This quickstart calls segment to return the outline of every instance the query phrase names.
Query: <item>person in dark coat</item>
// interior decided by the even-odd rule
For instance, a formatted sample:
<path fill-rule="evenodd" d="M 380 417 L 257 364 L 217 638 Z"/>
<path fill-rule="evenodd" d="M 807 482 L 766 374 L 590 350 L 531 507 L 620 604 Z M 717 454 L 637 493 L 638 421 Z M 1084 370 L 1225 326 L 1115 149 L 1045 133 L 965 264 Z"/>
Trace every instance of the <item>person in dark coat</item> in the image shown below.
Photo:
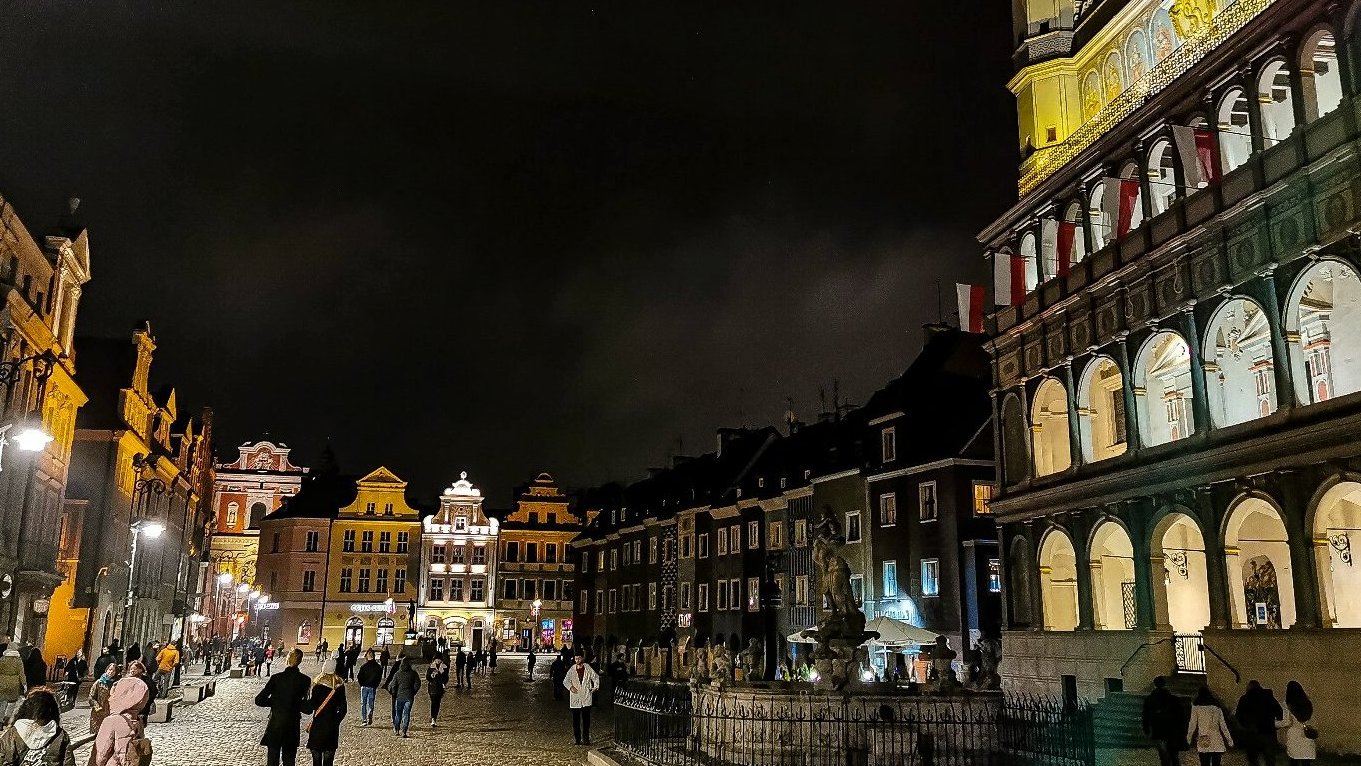
<path fill-rule="evenodd" d="M 396 666 L 385 687 L 393 696 L 393 722 L 394 732 L 403 738 L 408 737 L 412 706 L 421 682 L 420 676 L 410 667 L 410 659 L 403 657 Z"/>
<path fill-rule="evenodd" d="M 528 653 L 527 660 L 527 665 L 528 675 L 532 678 L 537 659 L 535 649 L 531 646 Z"/>
<path fill-rule="evenodd" d="M 313 766 L 334 766 L 335 756 L 338 745 L 341 722 L 347 713 L 346 691 L 343 679 L 333 672 L 333 662 L 313 681 L 309 703 L 313 711 L 313 717 L 307 728 L 308 734 L 307 748 L 312 752 Z"/>
<path fill-rule="evenodd" d="M 344 679 L 349 678 L 350 674 L 348 666 L 348 652 L 342 647 L 338 648 L 333 659 L 335 664 L 335 674 Z"/>
<path fill-rule="evenodd" d="M 556 701 L 562 699 L 564 695 L 564 688 L 563 683 L 566 677 L 567 671 L 567 664 L 561 655 L 556 655 L 550 667 L 550 672 L 551 684 L 553 688 L 553 697 Z"/>
<path fill-rule="evenodd" d="M 144 727 L 149 717 L 154 708 L 157 689 L 153 678 L 147 673 L 145 665 L 140 661 L 136 661 L 129 664 L 126 668 L 126 675 L 136 678 L 146 685 L 148 693 L 144 704 L 138 715 Z"/>
<path fill-rule="evenodd" d="M 103 676 L 105 670 L 110 664 L 114 662 L 114 655 L 112 651 L 109 647 L 104 647 L 102 652 L 95 662 L 94 667 L 93 677 L 97 679 Z"/>
<path fill-rule="evenodd" d="M 31 690 L 47 684 L 47 666 L 38 647 L 31 647 L 23 659 L 26 687 Z"/>
<path fill-rule="evenodd" d="M 443 697 L 448 681 L 448 666 L 438 654 L 428 668 L 426 676 L 428 693 L 430 698 L 431 724 L 432 728 L 436 725 Z"/>
<path fill-rule="evenodd" d="M 139 643 L 135 642 L 127 648 L 124 659 L 125 660 L 124 664 L 129 665 L 133 662 L 141 660 L 142 654 Z"/>
<path fill-rule="evenodd" d="M 1243 749 L 1248 763 L 1252 766 L 1273 766 L 1277 747 L 1276 723 L 1283 719 L 1283 710 L 1271 691 L 1262 687 L 1257 680 L 1249 680 L 1245 693 L 1238 700 L 1234 716 L 1242 728 L 1237 742 Z"/>
<path fill-rule="evenodd" d="M 260 745 L 267 747 L 267 761 L 269 766 L 296 766 L 296 753 L 300 740 L 299 727 L 301 715 L 312 711 L 311 692 L 312 682 L 297 669 L 302 659 L 302 651 L 295 649 L 288 654 L 286 668 L 278 674 L 273 675 L 256 697 L 255 702 L 257 706 L 271 708 L 270 716 Z"/>
<path fill-rule="evenodd" d="M 1181 701 L 1166 688 L 1165 677 L 1159 676 L 1154 679 L 1154 690 L 1144 699 L 1142 714 L 1142 724 L 1145 735 L 1154 741 L 1158 751 L 1161 766 L 1178 766 L 1178 753 L 1185 747 L 1187 722 Z"/>
<path fill-rule="evenodd" d="M 358 668 L 357 679 L 360 689 L 361 713 L 361 726 L 368 726 L 372 724 L 377 690 L 384 680 L 382 668 L 375 658 L 373 650 L 368 650 L 365 654 L 365 662 Z"/>
<path fill-rule="evenodd" d="M 463 686 L 463 681 L 466 671 L 468 660 L 467 654 L 463 651 L 462 647 L 458 647 L 455 660 L 455 672 L 456 688 L 460 690 Z"/>
<path fill-rule="evenodd" d="M 346 670 L 344 674 L 336 673 L 348 680 L 353 680 L 356 667 L 361 653 L 361 649 L 358 642 L 353 642 L 346 654 L 345 662 Z"/>

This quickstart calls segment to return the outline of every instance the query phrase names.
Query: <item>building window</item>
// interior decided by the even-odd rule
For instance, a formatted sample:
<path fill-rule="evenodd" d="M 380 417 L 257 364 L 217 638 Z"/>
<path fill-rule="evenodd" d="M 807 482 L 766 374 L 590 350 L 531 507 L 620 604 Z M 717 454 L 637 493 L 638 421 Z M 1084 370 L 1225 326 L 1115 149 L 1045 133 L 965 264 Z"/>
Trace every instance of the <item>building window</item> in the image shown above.
<path fill-rule="evenodd" d="M 709 557 L 709 536 L 707 532 L 698 534 L 698 556 L 701 560 Z"/>
<path fill-rule="evenodd" d="M 896 525 L 896 493 L 886 493 L 880 495 L 880 506 L 881 526 L 890 527 Z"/>
<path fill-rule="evenodd" d="M 544 562 L 549 564 L 557 563 L 557 545 L 554 543 L 546 543 L 544 547 Z"/>
<path fill-rule="evenodd" d="M 303 572 L 302 585 L 302 592 L 315 592 L 315 586 L 316 574 L 315 570 L 306 570 Z"/>
<path fill-rule="evenodd" d="M 807 519 L 797 519 L 794 523 L 794 544 L 796 548 L 801 548 L 807 545 Z"/>
<path fill-rule="evenodd" d="M 742 610 L 741 587 L 741 579 L 733 579 L 729 581 L 730 594 L 729 609 L 736 611 Z"/>
<path fill-rule="evenodd" d="M 659 541 L 657 537 L 649 538 L 648 557 L 648 564 L 656 564 L 658 561 L 658 553 Z"/>
<path fill-rule="evenodd" d="M 393 503 L 385 503 L 384 514 L 386 516 L 393 516 L 394 512 Z"/>
<path fill-rule="evenodd" d="M 464 580 L 460 578 L 450 579 L 450 601 L 463 601 L 463 592 Z"/>
<path fill-rule="evenodd" d="M 470 588 L 470 601 L 475 602 L 480 602 L 484 600 L 485 581 L 480 578 L 472 578 Z"/>
<path fill-rule="evenodd" d="M 442 544 L 437 544 L 432 546 L 431 553 L 431 564 L 442 564 L 446 563 L 446 545 Z"/>
<path fill-rule="evenodd" d="M 795 584 L 794 603 L 797 605 L 808 605 L 808 589 L 809 579 L 807 575 L 799 575 L 795 577 Z"/>
<path fill-rule="evenodd" d="M 973 484 L 973 511 L 976 516 L 993 516 L 990 504 L 993 494 L 993 485 L 988 482 L 983 482 L 975 481 Z"/>
<path fill-rule="evenodd" d="M 896 460 L 896 432 L 894 427 L 889 427 L 881 430 L 881 455 L 883 463 L 888 463 Z"/>
<path fill-rule="evenodd" d="M 502 599 L 513 600 L 518 599 L 517 589 L 518 581 L 514 579 L 506 579 L 503 583 L 503 588 Z"/>
<path fill-rule="evenodd" d="M 523 599 L 531 601 L 538 597 L 537 588 L 538 581 L 534 579 L 528 579 L 528 578 L 523 581 L 522 587 Z"/>
<path fill-rule="evenodd" d="M 280 533 L 275 532 L 272 536 L 272 553 L 278 553 L 280 548 L 280 543 L 281 537 Z"/>
<path fill-rule="evenodd" d="M 635 563 L 642 563 L 642 555 L 641 540 L 634 540 L 632 543 L 632 561 Z"/>
<path fill-rule="evenodd" d="M 543 599 L 549 601 L 558 600 L 558 582 L 555 578 L 542 581 L 541 591 Z"/>
<path fill-rule="evenodd" d="M 846 541 L 849 543 L 858 542 L 862 539 L 861 520 L 861 515 L 859 511 L 855 511 L 846 513 Z"/>
<path fill-rule="evenodd" d="M 621 547 L 621 551 L 622 565 L 626 567 L 630 565 L 631 561 L 630 553 L 631 551 L 631 546 L 626 542 Z"/>
<path fill-rule="evenodd" d="M 754 612 L 758 611 L 760 606 L 759 601 L 760 585 L 759 578 L 748 578 L 747 583 L 747 592 L 748 596 L 747 611 Z"/>
<path fill-rule="evenodd" d="M 589 572 L 590 556 L 588 551 L 582 551 L 581 558 L 581 562 L 580 566 L 583 573 Z"/>
<path fill-rule="evenodd" d="M 896 567 L 896 561 L 884 561 L 882 565 L 883 575 L 883 582 L 882 591 L 885 598 L 896 598 L 899 594 Z"/>
<path fill-rule="evenodd" d="M 392 592 L 395 594 L 404 594 L 407 576 L 406 568 L 396 568 L 394 571 L 394 582 Z"/>
<path fill-rule="evenodd" d="M 674 598 L 674 588 L 670 584 L 663 587 L 662 607 L 663 611 L 669 612 L 674 610 L 675 605 Z"/>
<path fill-rule="evenodd" d="M 459 532 L 466 531 L 468 523 L 467 517 L 463 515 L 460 515 L 455 518 L 454 530 Z"/>
<path fill-rule="evenodd" d="M 578 610 L 583 614 L 589 614 L 590 600 L 589 591 L 584 591 L 580 594 Z"/>
<path fill-rule="evenodd" d="M 698 612 L 709 612 L 709 585 L 706 583 L 702 583 L 697 585 Z"/>
<path fill-rule="evenodd" d="M 462 565 L 466 563 L 466 546 L 461 544 L 450 544 L 450 563 Z"/>
<path fill-rule="evenodd" d="M 315 531 L 307 531 L 305 539 L 305 552 L 317 552 L 319 549 L 319 532 Z"/>
<path fill-rule="evenodd" d="M 691 594 L 692 595 L 691 583 L 687 582 L 680 583 L 680 610 L 688 610 L 692 608 Z"/>
<path fill-rule="evenodd" d="M 346 530 L 343 532 L 342 545 L 342 552 L 354 552 L 356 535 L 354 530 Z"/>
<path fill-rule="evenodd" d="M 656 583 L 650 583 L 648 587 L 648 611 L 656 611 L 657 607 L 657 587 Z"/>
<path fill-rule="evenodd" d="M 400 554 L 408 552 L 409 538 L 409 533 L 404 531 L 402 532 L 398 532 L 397 536 L 396 553 Z"/>
<path fill-rule="evenodd" d="M 609 552 L 610 554 L 610 565 L 609 567 L 610 571 L 616 571 L 618 567 L 619 555 L 619 549 L 611 548 Z"/>
<path fill-rule="evenodd" d="M 617 597 L 617 589 L 610 589 L 608 592 L 608 611 L 612 614 L 617 612 L 617 606 L 618 602 Z"/>
<path fill-rule="evenodd" d="M 534 542 L 528 542 L 525 546 L 525 563 L 538 563 L 538 544 Z"/>
<path fill-rule="evenodd" d="M 376 571 L 375 591 L 385 595 L 388 591 L 388 584 L 389 570 L 385 568 L 381 568 Z"/>
<path fill-rule="evenodd" d="M 760 522 L 754 520 L 748 522 L 748 548 L 754 550 L 759 549 L 759 534 Z"/>
<path fill-rule="evenodd" d="M 922 595 L 928 597 L 935 597 L 939 595 L 939 563 L 938 559 L 923 559 L 921 563 L 922 581 Z"/>
<path fill-rule="evenodd" d="M 239 513 L 239 504 L 234 501 L 228 503 L 227 508 L 226 526 L 233 529 L 237 526 Z"/>
<path fill-rule="evenodd" d="M 716 591 L 717 595 L 716 608 L 719 611 L 725 611 L 728 607 L 728 590 L 726 581 L 721 580 L 716 583 Z"/>
<path fill-rule="evenodd" d="M 921 521 L 935 521 L 938 517 L 936 489 L 936 483 L 932 481 L 923 483 L 918 486 L 919 500 L 919 512 Z"/>
<path fill-rule="evenodd" d="M 996 593 L 1001 593 L 1002 587 L 1000 568 L 1000 560 L 996 558 L 991 558 L 988 563 L 988 586 L 989 592 Z"/>
<path fill-rule="evenodd" d="M 694 552 L 694 533 L 681 535 L 680 543 L 681 549 L 681 557 L 687 559 L 693 558 Z"/>
<path fill-rule="evenodd" d="M 595 593 L 595 613 L 600 614 L 605 614 L 604 604 L 605 594 L 605 590 L 597 590 Z"/>
<path fill-rule="evenodd" d="M 361 553 L 373 553 L 374 534 L 372 530 L 366 530 L 362 532 L 361 545 Z"/>
<path fill-rule="evenodd" d="M 378 553 L 391 553 L 391 531 L 382 531 L 379 536 L 379 542 Z"/>
<path fill-rule="evenodd" d="M 859 574 L 853 574 L 850 578 L 850 584 L 852 591 L 853 598 L 858 606 L 863 604 L 863 576 Z"/>
<path fill-rule="evenodd" d="M 360 568 L 358 582 L 360 593 L 369 593 L 371 584 L 371 569 L 367 568 Z"/>
<path fill-rule="evenodd" d="M 741 525 L 732 525 L 729 530 L 729 538 L 730 552 L 734 554 L 740 553 L 741 549 Z"/>
<path fill-rule="evenodd" d="M 725 527 L 717 531 L 717 555 L 722 556 L 727 554 L 728 550 L 728 531 Z"/>
<path fill-rule="evenodd" d="M 444 579 L 431 578 L 429 585 L 430 600 L 435 601 L 444 601 Z"/>
<path fill-rule="evenodd" d="M 352 568 L 342 568 L 340 575 L 340 593 L 348 593 L 352 591 L 352 578 L 353 572 Z"/>
<path fill-rule="evenodd" d="M 376 511 L 376 504 L 373 502 L 367 502 L 365 511 L 366 515 L 374 515 Z"/>
<path fill-rule="evenodd" d="M 768 521 L 767 528 L 768 547 L 773 550 L 784 549 L 783 532 L 783 521 Z"/>
<path fill-rule="evenodd" d="M 486 547 L 483 545 L 476 545 L 473 549 L 473 565 L 486 565 Z"/>
<path fill-rule="evenodd" d="M 606 552 L 604 549 L 597 551 L 597 572 L 602 572 L 606 571 Z"/>

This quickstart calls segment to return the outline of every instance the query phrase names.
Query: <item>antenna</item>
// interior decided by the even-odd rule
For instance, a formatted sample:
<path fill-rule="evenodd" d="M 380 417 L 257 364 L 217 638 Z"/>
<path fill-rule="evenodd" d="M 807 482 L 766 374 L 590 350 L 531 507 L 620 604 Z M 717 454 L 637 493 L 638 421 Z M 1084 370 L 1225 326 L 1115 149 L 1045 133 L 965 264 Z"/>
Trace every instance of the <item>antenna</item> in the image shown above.
<path fill-rule="evenodd" d="M 943 304 L 940 280 L 936 280 L 935 286 L 936 292 L 938 315 L 938 324 L 944 324 L 944 319 Z"/>

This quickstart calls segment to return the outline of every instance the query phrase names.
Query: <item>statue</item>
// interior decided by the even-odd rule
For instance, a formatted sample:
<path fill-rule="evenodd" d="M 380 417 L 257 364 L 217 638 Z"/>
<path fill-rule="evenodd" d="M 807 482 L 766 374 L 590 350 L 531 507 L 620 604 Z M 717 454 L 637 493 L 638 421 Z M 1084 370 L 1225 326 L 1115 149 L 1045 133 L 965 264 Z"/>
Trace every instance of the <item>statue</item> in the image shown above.
<path fill-rule="evenodd" d="M 1000 689 L 1000 677 L 997 670 L 1002 657 L 1001 643 L 998 638 L 985 634 L 976 641 L 976 647 L 979 657 L 979 672 L 976 684 L 977 688 L 984 689 Z"/>
<path fill-rule="evenodd" d="M 829 506 L 824 506 L 822 519 L 816 524 L 813 551 L 813 559 L 819 589 L 818 596 L 824 598 L 829 607 L 829 614 L 818 624 L 818 642 L 822 645 L 835 638 L 855 639 L 857 646 L 863 639 L 865 616 L 858 606 L 850 582 L 850 569 L 848 563 L 838 552 L 845 541 L 839 522 Z"/>
<path fill-rule="evenodd" d="M 761 681 L 764 673 L 764 654 L 761 641 L 756 638 L 750 638 L 746 649 L 740 655 L 740 661 L 745 673 L 745 681 Z"/>
<path fill-rule="evenodd" d="M 720 644 L 712 648 L 711 673 L 711 683 L 721 690 L 733 681 L 732 655 L 726 645 Z"/>
<path fill-rule="evenodd" d="M 957 655 L 955 651 L 949 647 L 948 637 L 938 636 L 936 640 L 936 644 L 931 653 L 931 662 L 934 679 L 931 687 L 931 691 L 951 691 L 958 687 L 959 683 L 952 664 Z"/>
<path fill-rule="evenodd" d="M 693 688 L 710 681 L 708 649 L 701 645 L 697 645 L 694 651 L 695 657 L 690 673 L 690 685 Z"/>

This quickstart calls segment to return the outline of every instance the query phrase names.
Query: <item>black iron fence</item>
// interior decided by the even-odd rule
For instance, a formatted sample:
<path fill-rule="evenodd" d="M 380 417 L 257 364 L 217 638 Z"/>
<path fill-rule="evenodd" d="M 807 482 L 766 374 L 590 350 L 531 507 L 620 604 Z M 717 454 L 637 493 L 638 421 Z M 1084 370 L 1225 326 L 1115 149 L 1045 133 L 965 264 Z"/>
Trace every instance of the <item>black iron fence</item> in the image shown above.
<path fill-rule="evenodd" d="M 1203 637 L 1198 634 L 1176 634 L 1174 638 L 1176 668 L 1179 672 L 1194 673 L 1205 673 L 1206 669 Z"/>
<path fill-rule="evenodd" d="M 632 683 L 616 693 L 614 705 L 615 742 L 627 756 L 650 766 L 996 766 L 1091 766 L 1095 761 L 1091 711 L 1083 705 L 1073 706 L 1045 698 L 992 695 L 957 697 L 850 696 L 802 695 L 793 692 L 716 694 L 692 694 L 684 684 Z"/>

